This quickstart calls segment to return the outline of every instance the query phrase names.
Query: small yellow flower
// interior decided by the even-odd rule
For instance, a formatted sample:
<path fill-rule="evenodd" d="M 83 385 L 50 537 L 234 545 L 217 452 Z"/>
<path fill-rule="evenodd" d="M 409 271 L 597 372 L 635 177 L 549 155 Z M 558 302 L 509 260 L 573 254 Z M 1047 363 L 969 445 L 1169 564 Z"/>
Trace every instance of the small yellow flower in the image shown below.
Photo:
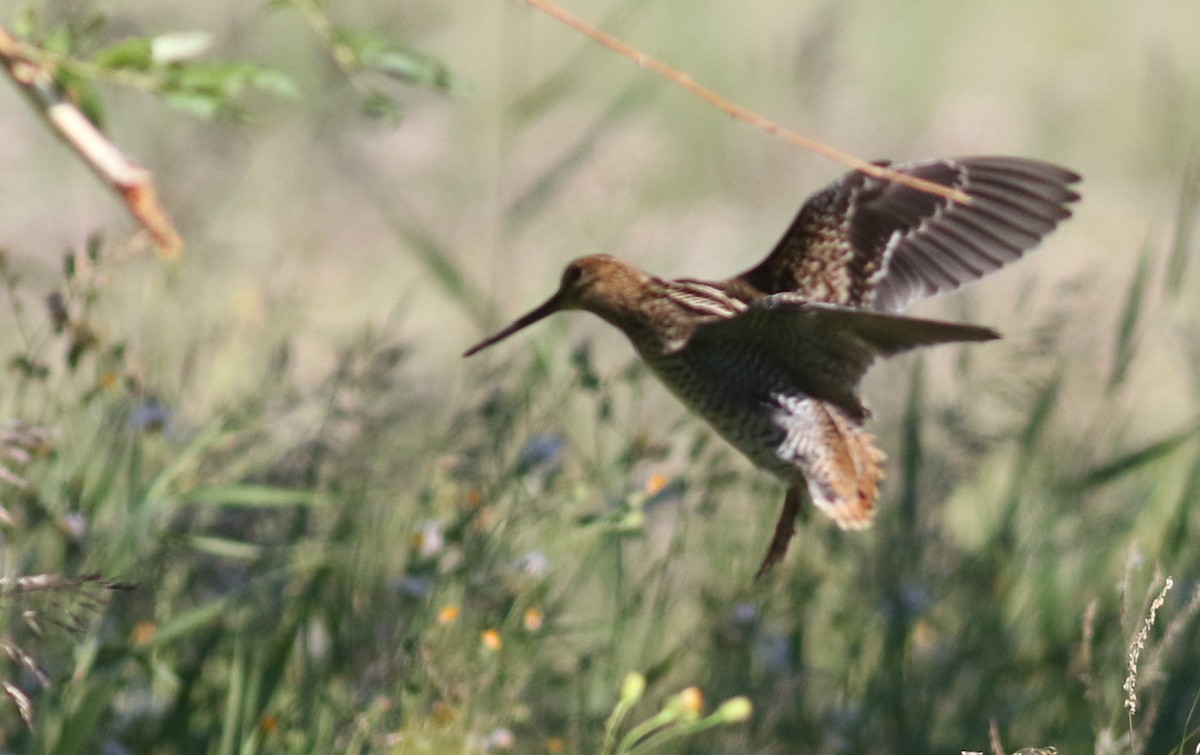
<path fill-rule="evenodd" d="M 648 496 L 653 496 L 657 494 L 667 485 L 668 479 L 665 475 L 659 474 L 655 474 L 650 477 L 645 486 L 645 491 Z"/>
<path fill-rule="evenodd" d="M 481 641 L 483 645 L 487 650 L 494 651 L 499 650 L 502 645 L 500 633 L 494 629 L 487 629 L 481 633 Z"/>
<path fill-rule="evenodd" d="M 447 605 L 439 610 L 437 616 L 437 624 L 445 626 L 452 624 L 457 621 L 461 613 L 459 606 L 455 605 Z"/>
<path fill-rule="evenodd" d="M 643 675 L 635 672 L 628 673 L 623 681 L 620 693 L 620 701 L 622 705 L 632 705 L 637 703 L 641 698 L 644 693 L 646 686 L 646 680 Z"/>
<path fill-rule="evenodd" d="M 134 626 L 131 639 L 134 646 L 140 647 L 149 643 L 154 637 L 156 633 L 156 627 L 152 622 L 146 621 L 139 622 Z"/>
<path fill-rule="evenodd" d="M 532 632 L 540 630 L 544 622 L 544 615 L 541 609 L 535 607 L 531 607 L 524 612 L 523 619 L 523 623 L 526 630 Z"/>
<path fill-rule="evenodd" d="M 261 733 L 269 735 L 277 732 L 279 728 L 279 723 L 277 717 L 272 714 L 266 714 L 259 720 L 259 729 Z"/>
<path fill-rule="evenodd" d="M 99 387 L 103 389 L 110 389 L 117 385 L 117 375 L 111 371 L 106 371 L 100 376 L 99 383 Z"/>
<path fill-rule="evenodd" d="M 724 723 L 737 723 L 749 719 L 753 712 L 753 708 L 749 699 L 744 696 L 738 696 L 725 701 L 717 710 L 716 714 Z"/>
<path fill-rule="evenodd" d="M 923 619 L 918 619 L 913 626 L 913 643 L 916 650 L 922 652 L 927 652 L 934 649 L 938 641 L 938 632 L 929 622 Z"/>
<path fill-rule="evenodd" d="M 458 717 L 455 709 L 449 704 L 444 701 L 439 701 L 433 705 L 431 717 L 435 724 L 442 726 L 447 726 L 455 721 Z"/>
<path fill-rule="evenodd" d="M 566 743 L 564 739 L 560 737 L 551 737 L 546 740 L 546 751 L 552 755 L 558 755 L 565 752 L 566 748 Z"/>
<path fill-rule="evenodd" d="M 684 689 L 680 694 L 679 699 L 682 707 L 685 712 L 698 715 L 703 711 L 704 702 L 703 695 L 698 687 L 692 686 Z"/>

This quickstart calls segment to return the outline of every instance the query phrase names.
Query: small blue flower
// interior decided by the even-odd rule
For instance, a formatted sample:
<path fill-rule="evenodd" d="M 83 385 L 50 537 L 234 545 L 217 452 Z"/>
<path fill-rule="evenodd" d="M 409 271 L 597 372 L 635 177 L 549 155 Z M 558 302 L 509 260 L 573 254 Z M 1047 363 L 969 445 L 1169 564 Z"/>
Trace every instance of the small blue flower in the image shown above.
<path fill-rule="evenodd" d="M 132 428 L 146 432 L 163 432 L 170 426 L 172 415 L 170 408 L 151 397 L 135 408 L 130 414 L 129 423 Z"/>
<path fill-rule="evenodd" d="M 434 583 L 433 577 L 427 576 L 423 576 L 405 574 L 402 578 L 397 586 L 400 592 L 409 597 L 416 598 L 422 598 L 428 595 L 432 590 Z"/>
<path fill-rule="evenodd" d="M 790 640 L 786 635 L 775 633 L 764 633 L 759 635 L 755 642 L 754 649 L 754 656 L 757 662 L 772 673 L 784 673 L 790 670 L 792 666 L 792 656 Z"/>
<path fill-rule="evenodd" d="M 746 602 L 742 602 L 735 605 L 733 609 L 733 619 L 735 623 L 741 626 L 749 626 L 753 624 L 758 617 L 758 608 L 752 603 Z"/>
<path fill-rule="evenodd" d="M 523 475 L 528 474 L 541 468 L 548 473 L 556 471 L 561 467 L 561 456 L 564 444 L 560 437 L 546 434 L 535 436 L 529 439 L 518 455 L 516 466 L 517 473 Z"/>
<path fill-rule="evenodd" d="M 549 560 L 545 553 L 538 551 L 531 551 L 522 555 L 516 560 L 515 565 L 517 571 L 523 575 L 537 578 L 545 575 L 549 567 Z"/>

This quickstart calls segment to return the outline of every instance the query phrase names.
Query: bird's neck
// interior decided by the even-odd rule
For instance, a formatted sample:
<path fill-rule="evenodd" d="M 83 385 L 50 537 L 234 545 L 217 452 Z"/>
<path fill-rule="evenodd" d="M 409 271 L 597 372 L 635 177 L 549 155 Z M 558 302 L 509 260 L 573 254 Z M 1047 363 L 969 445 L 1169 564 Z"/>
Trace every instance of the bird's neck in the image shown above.
<path fill-rule="evenodd" d="M 752 291 L 741 291 L 726 282 L 714 282 L 684 279 L 669 281 L 651 277 L 635 290 L 625 291 L 623 296 L 606 301 L 600 306 L 588 308 L 624 333 L 643 356 L 674 350 L 689 338 L 695 327 L 705 323 L 734 316 L 744 310 L 748 304 L 762 295 Z"/>

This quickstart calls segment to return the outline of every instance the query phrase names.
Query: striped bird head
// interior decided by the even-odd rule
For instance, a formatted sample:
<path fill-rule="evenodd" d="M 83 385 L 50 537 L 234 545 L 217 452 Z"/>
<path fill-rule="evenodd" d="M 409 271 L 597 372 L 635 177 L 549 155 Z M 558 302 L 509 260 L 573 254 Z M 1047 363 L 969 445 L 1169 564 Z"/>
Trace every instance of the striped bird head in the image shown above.
<path fill-rule="evenodd" d="M 636 307 L 651 278 L 638 268 L 605 254 L 598 254 L 577 259 L 568 264 L 563 273 L 558 291 L 542 304 L 516 320 L 506 327 L 467 350 L 463 356 L 470 356 L 557 312 L 572 309 L 590 311 L 611 322 L 619 321 L 623 315 Z"/>

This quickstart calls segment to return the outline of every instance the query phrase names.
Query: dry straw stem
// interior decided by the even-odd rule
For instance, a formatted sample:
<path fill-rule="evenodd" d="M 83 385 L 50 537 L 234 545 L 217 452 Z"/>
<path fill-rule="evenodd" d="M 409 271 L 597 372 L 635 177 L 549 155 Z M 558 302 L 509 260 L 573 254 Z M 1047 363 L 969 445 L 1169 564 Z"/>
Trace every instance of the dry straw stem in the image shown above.
<path fill-rule="evenodd" d="M 159 201 L 150 173 L 120 151 L 69 99 L 57 84 L 51 67 L 0 27 L 0 62 L 7 74 L 25 94 L 34 108 L 97 175 L 119 194 L 129 210 L 153 239 L 165 256 L 176 257 L 182 248 L 182 239 Z"/>
<path fill-rule="evenodd" d="M 881 180 L 889 180 L 964 204 L 971 204 L 969 196 L 963 192 L 934 182 L 903 174 L 861 159 L 787 128 L 725 99 L 694 81 L 691 77 L 589 25 L 548 0 L 523 0 L 528 4 L 577 31 L 677 85 L 703 101 L 734 117 L 793 144 Z"/>
<path fill-rule="evenodd" d="M 1200 585 L 1198 585 L 1183 611 L 1170 621 L 1167 625 L 1162 638 L 1157 645 L 1155 652 L 1149 657 L 1142 671 L 1142 675 L 1145 681 L 1152 682 L 1158 681 L 1164 674 L 1162 669 L 1166 655 L 1170 653 L 1182 638 L 1184 630 L 1190 625 L 1192 620 L 1200 611 Z"/>
<path fill-rule="evenodd" d="M 1000 736 L 997 720 L 993 718 L 989 720 L 989 735 L 990 745 L 992 749 L 993 755 L 1005 755 L 1005 753 Z"/>
<path fill-rule="evenodd" d="M 1123 688 L 1127 695 L 1123 705 L 1128 711 L 1131 719 L 1136 714 L 1138 705 L 1136 690 L 1139 658 L 1157 618 L 1157 613 L 1164 603 L 1167 593 L 1173 588 L 1173 579 L 1168 575 L 1161 590 L 1150 606 L 1148 614 L 1131 642 L 1127 656 L 1128 664 L 1128 672 Z"/>
<path fill-rule="evenodd" d="M 1085 698 L 1094 703 L 1100 700 L 1100 696 L 1095 684 L 1094 649 L 1095 627 L 1099 606 L 1098 599 L 1093 598 L 1089 603 L 1083 615 L 1082 624 L 1081 642 L 1078 663 L 1078 673 L 1085 692 Z"/>
<path fill-rule="evenodd" d="M 33 707 L 30 698 L 20 689 L 8 681 L 0 681 L 0 688 L 7 697 L 13 702 L 26 725 L 32 728 L 33 724 Z"/>

